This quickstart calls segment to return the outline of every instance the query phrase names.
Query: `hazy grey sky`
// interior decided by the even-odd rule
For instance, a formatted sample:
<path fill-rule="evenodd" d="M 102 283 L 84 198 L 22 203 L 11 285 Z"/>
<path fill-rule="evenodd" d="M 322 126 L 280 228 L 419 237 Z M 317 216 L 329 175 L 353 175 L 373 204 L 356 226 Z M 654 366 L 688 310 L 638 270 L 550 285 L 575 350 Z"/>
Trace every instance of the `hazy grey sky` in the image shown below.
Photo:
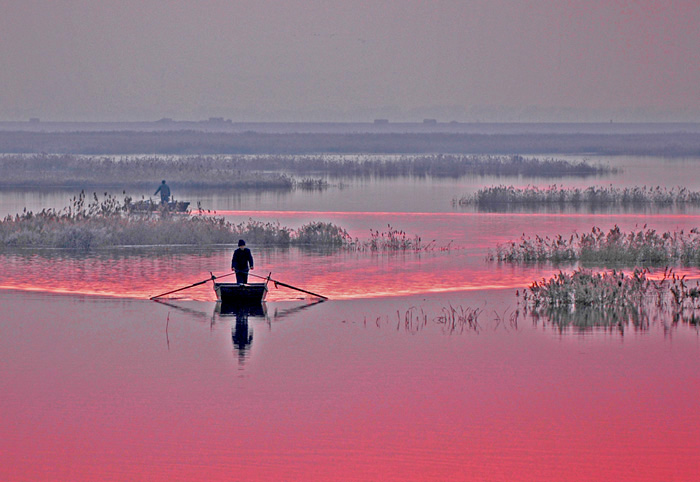
<path fill-rule="evenodd" d="M 379 116 L 397 120 L 421 120 L 425 115 L 447 120 L 488 120 L 499 112 L 520 120 L 575 117 L 584 120 L 600 115 L 641 116 L 656 112 L 657 118 L 700 120 L 700 0 L 605 0 L 321 1 L 41 0 L 0 0 L 0 120 L 24 120 L 31 116 L 49 120 L 153 120 L 163 117 L 194 120 L 216 115 L 238 120 L 370 120 Z"/>

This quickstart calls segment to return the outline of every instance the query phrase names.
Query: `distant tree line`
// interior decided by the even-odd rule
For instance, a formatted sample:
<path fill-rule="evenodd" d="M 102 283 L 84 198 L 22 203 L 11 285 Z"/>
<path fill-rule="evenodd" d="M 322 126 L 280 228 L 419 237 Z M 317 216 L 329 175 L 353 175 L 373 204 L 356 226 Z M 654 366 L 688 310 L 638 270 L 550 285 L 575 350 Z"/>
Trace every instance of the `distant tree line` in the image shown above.
<path fill-rule="evenodd" d="M 64 153 L 97 155 L 106 154 L 298 154 L 333 153 L 420 154 L 436 153 L 457 154 L 578 154 L 619 155 L 700 156 L 700 134 L 686 132 L 646 134 L 481 134 L 447 133 L 364 133 L 346 134 L 324 133 L 263 133 L 257 132 L 223 133 L 187 130 L 160 132 L 115 131 L 105 132 L 44 132 L 0 131 L 0 153 Z"/>

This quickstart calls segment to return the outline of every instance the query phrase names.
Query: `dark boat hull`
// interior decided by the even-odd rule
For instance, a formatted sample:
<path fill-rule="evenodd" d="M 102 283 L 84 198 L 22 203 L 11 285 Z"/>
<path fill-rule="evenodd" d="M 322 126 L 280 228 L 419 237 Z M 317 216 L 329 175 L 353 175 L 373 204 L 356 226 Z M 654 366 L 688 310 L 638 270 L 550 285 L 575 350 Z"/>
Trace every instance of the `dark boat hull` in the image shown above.
<path fill-rule="evenodd" d="M 161 211 L 166 205 L 148 200 L 143 201 L 138 201 L 131 204 L 131 211 L 137 213 L 152 213 Z M 171 201 L 167 203 L 167 210 L 172 213 L 186 213 L 191 202 L 183 201 Z"/>
<path fill-rule="evenodd" d="M 217 300 L 221 302 L 223 306 L 247 306 L 260 305 L 264 300 L 267 294 L 267 283 L 252 283 L 248 284 L 228 283 L 218 283 L 214 282 L 214 289 L 217 296 Z"/>

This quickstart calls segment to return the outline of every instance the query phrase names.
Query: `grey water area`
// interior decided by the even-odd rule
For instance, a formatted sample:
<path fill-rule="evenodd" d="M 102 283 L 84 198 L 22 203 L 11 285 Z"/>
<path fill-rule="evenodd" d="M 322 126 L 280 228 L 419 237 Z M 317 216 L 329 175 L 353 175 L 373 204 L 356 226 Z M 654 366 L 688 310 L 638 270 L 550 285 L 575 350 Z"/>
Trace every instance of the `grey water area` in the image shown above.
<path fill-rule="evenodd" d="M 199 204 L 205 210 L 273 211 L 388 212 L 440 213 L 463 212 L 471 208 L 453 206 L 453 200 L 474 193 L 479 189 L 497 185 L 520 187 L 535 186 L 540 188 L 551 186 L 585 188 L 591 186 L 610 186 L 622 188 L 640 186 L 670 188 L 681 187 L 700 192 L 700 158 L 667 158 L 652 156 L 555 156 L 541 155 L 537 157 L 562 159 L 574 162 L 584 161 L 610 167 L 616 171 L 597 176 L 535 177 L 512 176 L 410 177 L 361 177 L 303 176 L 325 179 L 329 185 L 327 189 L 317 190 L 290 189 L 286 190 L 236 189 L 186 189 L 170 184 L 174 199 L 189 201 L 193 210 Z M 83 189 L 89 194 L 94 192 L 101 196 L 107 192 L 121 199 L 123 190 L 135 200 L 152 198 L 160 179 L 153 179 L 153 190 L 135 189 L 106 189 L 88 186 L 72 189 L 3 188 L 0 192 L 0 217 L 20 213 L 25 209 L 36 212 L 44 208 L 61 209 L 71 204 L 69 200 Z"/>

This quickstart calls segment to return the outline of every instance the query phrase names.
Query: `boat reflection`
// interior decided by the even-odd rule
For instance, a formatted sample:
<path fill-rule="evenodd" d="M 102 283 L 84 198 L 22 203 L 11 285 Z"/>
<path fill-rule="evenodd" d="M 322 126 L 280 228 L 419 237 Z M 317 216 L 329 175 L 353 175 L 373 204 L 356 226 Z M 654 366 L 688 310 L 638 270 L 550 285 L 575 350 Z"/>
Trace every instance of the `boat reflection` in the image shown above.
<path fill-rule="evenodd" d="M 243 366 L 246 360 L 249 356 L 251 346 L 253 339 L 253 330 L 249 323 L 250 317 L 269 321 L 265 303 L 249 305 L 241 305 L 222 302 L 216 302 L 215 313 L 222 317 L 235 317 L 235 323 L 231 330 L 232 343 L 238 356 L 239 366 Z"/>
<path fill-rule="evenodd" d="M 253 332 L 249 325 L 248 320 L 249 313 L 245 311 L 240 311 L 236 313 L 236 320 L 235 325 L 232 329 L 232 342 L 234 347 L 238 354 L 239 364 L 243 365 L 247 356 L 247 352 L 253 340 Z"/>
<path fill-rule="evenodd" d="M 239 365 L 243 366 L 250 353 L 250 349 L 253 339 L 253 332 L 252 327 L 249 322 L 257 319 L 267 321 L 268 327 L 272 326 L 271 319 L 268 313 L 267 306 L 265 301 L 258 305 L 244 305 L 228 304 L 221 302 L 217 302 L 212 320 L 217 314 L 221 317 L 235 316 L 235 323 L 232 329 L 232 343 L 238 355 L 239 361 Z M 279 320 L 321 303 L 326 300 L 319 299 L 313 302 L 289 307 L 284 309 L 275 307 L 272 317 L 275 320 Z"/>
<path fill-rule="evenodd" d="M 322 299 L 318 299 L 313 301 L 300 305 L 282 309 L 275 307 L 272 317 L 274 319 L 281 319 L 309 308 L 310 307 L 322 303 L 327 300 Z"/>
<path fill-rule="evenodd" d="M 325 301 L 321 299 L 301 304 L 295 303 L 288 307 L 282 308 L 276 302 L 272 313 L 268 313 L 268 308 L 265 302 L 259 304 L 243 305 L 220 302 L 216 302 L 213 312 L 209 315 L 202 311 L 185 306 L 179 303 L 175 303 L 170 300 L 155 299 L 154 302 L 173 308 L 196 319 L 205 319 L 212 330 L 217 323 L 222 321 L 226 318 L 236 318 L 231 328 L 231 337 L 233 346 L 239 362 L 239 366 L 243 366 L 250 354 L 253 337 L 252 321 L 266 321 L 268 328 L 272 328 L 272 320 L 277 321 L 296 314 Z"/>
<path fill-rule="evenodd" d="M 157 299 L 149 300 L 168 307 L 173 308 L 183 313 L 194 316 L 194 317 L 203 318 L 210 322 L 209 315 L 202 311 L 179 305 L 165 299 L 155 298 Z"/>
<path fill-rule="evenodd" d="M 222 316 L 242 316 L 267 317 L 267 310 L 266 303 L 264 302 L 257 304 L 247 304 L 243 305 L 234 303 L 216 302 L 215 312 Z"/>

